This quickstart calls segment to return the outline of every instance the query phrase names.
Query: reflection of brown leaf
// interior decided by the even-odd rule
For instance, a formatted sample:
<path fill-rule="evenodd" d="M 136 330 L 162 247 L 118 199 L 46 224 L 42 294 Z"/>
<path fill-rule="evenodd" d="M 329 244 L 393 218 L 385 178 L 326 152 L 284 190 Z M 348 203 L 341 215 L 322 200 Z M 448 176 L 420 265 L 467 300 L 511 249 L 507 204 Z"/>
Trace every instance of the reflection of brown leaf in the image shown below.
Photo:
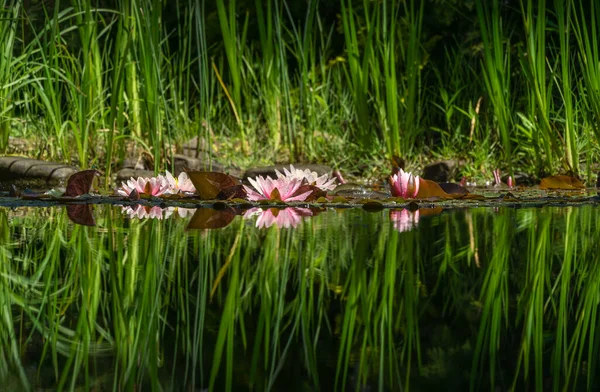
<path fill-rule="evenodd" d="M 542 179 L 540 186 L 540 189 L 566 189 L 570 190 L 575 189 L 583 189 L 584 187 L 583 183 L 578 179 L 574 177 L 570 176 L 562 175 L 553 176 Z"/>
<path fill-rule="evenodd" d="M 66 205 L 67 214 L 70 220 L 75 223 L 80 225 L 89 226 L 95 226 L 95 221 L 93 216 L 92 211 L 91 205 L 87 204 L 76 204 L 72 205 Z"/>
<path fill-rule="evenodd" d="M 429 198 L 433 197 L 448 198 L 451 196 L 443 190 L 438 184 L 432 181 L 421 178 L 419 178 L 419 188 L 418 193 L 416 197 L 419 198 Z"/>
<path fill-rule="evenodd" d="M 217 229 L 225 227 L 231 223 L 237 214 L 233 208 L 227 208 L 220 210 L 209 208 L 198 208 L 187 226 L 186 230 L 197 229 L 203 230 L 206 229 Z"/>
<path fill-rule="evenodd" d="M 187 171 L 187 174 L 194 185 L 198 194 L 201 199 L 208 200 L 216 199 L 220 192 L 226 188 L 241 185 L 241 182 L 236 178 L 227 174 L 218 172 Z"/>
<path fill-rule="evenodd" d="M 375 200 L 368 200 L 362 204 L 362 207 L 365 211 L 370 212 L 377 212 L 383 210 L 384 207 L 382 203 Z"/>
<path fill-rule="evenodd" d="M 99 172 L 95 170 L 84 170 L 74 174 L 69 177 L 66 189 L 64 196 L 70 197 L 74 197 L 89 193 L 91 189 L 94 178 L 99 175 Z"/>
<path fill-rule="evenodd" d="M 443 208 L 439 207 L 436 207 L 432 208 L 419 208 L 418 210 L 421 217 L 428 216 L 433 216 L 441 214 L 443 210 Z"/>

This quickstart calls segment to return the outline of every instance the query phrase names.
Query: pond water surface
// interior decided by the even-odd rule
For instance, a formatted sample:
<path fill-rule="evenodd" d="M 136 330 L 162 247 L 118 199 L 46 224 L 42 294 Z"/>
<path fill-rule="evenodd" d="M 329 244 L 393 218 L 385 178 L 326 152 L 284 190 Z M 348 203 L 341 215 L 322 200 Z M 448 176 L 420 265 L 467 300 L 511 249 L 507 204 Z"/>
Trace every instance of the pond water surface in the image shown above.
<path fill-rule="evenodd" d="M 584 390 L 598 387 L 600 337 L 595 335 L 600 299 L 600 210 L 594 204 L 575 207 L 388 210 L 369 212 L 359 208 L 340 209 L 250 210 L 241 215 L 207 209 L 129 209 L 118 206 L 95 205 L 90 214 L 61 207 L 0 209 L 0 383 L 10 390 L 163 390 L 167 391 L 236 390 L 338 391 L 455 390 Z"/>

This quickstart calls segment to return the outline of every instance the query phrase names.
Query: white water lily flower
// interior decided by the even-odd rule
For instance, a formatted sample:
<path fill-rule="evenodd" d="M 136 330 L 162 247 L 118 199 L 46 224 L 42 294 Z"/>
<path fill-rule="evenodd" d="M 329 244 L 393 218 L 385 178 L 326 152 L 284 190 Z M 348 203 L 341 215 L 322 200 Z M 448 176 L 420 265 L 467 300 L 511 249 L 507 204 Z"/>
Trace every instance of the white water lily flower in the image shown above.
<path fill-rule="evenodd" d="M 297 179 L 301 181 L 305 179 L 309 185 L 313 185 L 325 191 L 335 189 L 336 185 L 336 177 L 329 178 L 329 174 L 325 174 L 320 177 L 317 172 L 306 169 L 303 170 L 297 169 L 292 165 L 290 165 L 290 170 L 284 167 L 284 174 L 275 169 L 275 171 L 278 178 L 290 178 Z"/>
<path fill-rule="evenodd" d="M 165 218 L 170 218 L 171 216 L 175 216 L 175 215 L 181 218 L 185 218 L 192 215 L 196 212 L 196 208 L 170 207 L 165 208 Z"/>
<path fill-rule="evenodd" d="M 195 187 L 186 172 L 181 172 L 177 178 L 176 178 L 167 170 L 165 176 L 166 180 L 169 185 L 169 189 L 166 193 L 172 194 L 176 194 L 180 192 L 185 193 L 195 193 L 196 191 Z"/>

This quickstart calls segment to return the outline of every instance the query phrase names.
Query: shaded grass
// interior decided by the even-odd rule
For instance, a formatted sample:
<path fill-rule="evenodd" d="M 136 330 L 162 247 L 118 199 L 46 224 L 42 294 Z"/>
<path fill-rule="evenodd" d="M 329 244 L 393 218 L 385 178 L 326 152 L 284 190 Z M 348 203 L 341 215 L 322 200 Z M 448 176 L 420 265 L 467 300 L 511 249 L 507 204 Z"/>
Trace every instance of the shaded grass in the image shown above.
<path fill-rule="evenodd" d="M 106 179 L 126 156 L 144 157 L 157 172 L 172 167 L 177 146 L 194 136 L 200 137 L 199 154 L 204 160 L 219 159 L 246 167 L 262 163 L 307 161 L 329 163 L 364 175 L 376 164 L 399 155 L 415 168 L 434 158 L 458 157 L 468 160 L 462 174 L 473 175 L 499 166 L 511 173 L 517 168 L 543 175 L 565 170 L 591 177 L 593 165 L 598 162 L 597 48 L 598 7 L 566 1 L 542 2 L 520 1 L 520 14 L 500 1 L 478 2 L 472 14 L 464 16 L 476 38 L 438 41 L 423 23 L 426 2 L 411 1 L 401 2 L 339 1 L 339 21 L 324 20 L 320 2 L 310 1 L 300 14 L 288 1 L 218 2 L 213 5 L 192 1 L 169 5 L 150 0 L 127 0 L 114 9 L 104 9 L 87 0 L 75 0 L 50 8 L 24 8 L 21 0 L 6 1 L 0 22 L 0 41 L 3 45 L 0 73 L 0 150 L 7 150 L 9 136 L 36 137 L 40 156 L 104 170 Z M 256 26 L 256 38 L 248 29 Z"/>

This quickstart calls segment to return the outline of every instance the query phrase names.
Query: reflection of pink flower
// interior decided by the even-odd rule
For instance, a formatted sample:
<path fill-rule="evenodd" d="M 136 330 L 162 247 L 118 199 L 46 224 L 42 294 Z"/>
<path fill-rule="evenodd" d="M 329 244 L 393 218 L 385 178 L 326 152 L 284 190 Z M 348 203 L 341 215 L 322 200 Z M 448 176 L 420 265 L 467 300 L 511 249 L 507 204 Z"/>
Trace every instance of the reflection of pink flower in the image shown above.
<path fill-rule="evenodd" d="M 148 218 L 153 219 L 163 219 L 163 209 L 157 206 L 152 207 L 148 206 L 140 205 L 133 206 L 123 206 L 123 212 L 127 214 L 130 219 L 136 218 L 139 219 L 144 219 Z"/>
<path fill-rule="evenodd" d="M 171 207 L 163 208 L 156 206 L 152 206 L 137 205 L 133 206 L 123 206 L 123 212 L 127 214 L 130 219 L 157 219 L 161 220 L 170 218 L 175 212 L 180 217 L 185 218 L 185 217 L 194 213 L 196 209 L 187 208 Z"/>
<path fill-rule="evenodd" d="M 182 218 L 192 215 L 196 212 L 196 208 L 191 208 L 171 207 L 167 207 L 165 213 L 165 218 L 170 218 L 173 214 L 177 213 L 178 216 Z"/>
<path fill-rule="evenodd" d="M 282 209 L 272 208 L 264 210 L 260 208 L 251 208 L 244 213 L 244 218 L 247 219 L 257 215 L 256 227 L 261 228 L 267 228 L 273 225 L 280 228 L 295 228 L 300 224 L 304 217 L 312 216 L 312 210 L 304 208 L 289 207 Z"/>
<path fill-rule="evenodd" d="M 400 210 L 390 210 L 390 218 L 393 222 L 395 229 L 400 232 L 410 231 L 418 225 L 419 219 L 419 209 L 413 212 L 406 209 Z"/>
<path fill-rule="evenodd" d="M 401 168 L 398 173 L 390 177 L 391 183 L 391 191 L 392 195 L 396 197 L 400 197 L 406 199 L 410 198 L 414 198 L 418 195 L 420 180 L 418 176 L 414 176 L 412 173 L 404 172 Z"/>
<path fill-rule="evenodd" d="M 300 189 L 302 181 L 295 178 L 281 177 L 282 178 L 273 179 L 268 176 L 265 178 L 259 176 L 254 179 L 248 177 L 248 180 L 254 189 L 244 185 L 244 188 L 247 194 L 248 199 L 252 201 L 265 200 L 277 200 L 276 194 L 274 194 L 275 189 L 278 191 L 280 200 L 285 202 L 294 201 L 304 201 L 312 193 L 312 189 L 302 193 Z"/>
<path fill-rule="evenodd" d="M 165 178 L 170 188 L 165 193 L 175 194 L 180 192 L 185 193 L 195 193 L 196 190 L 192 182 L 186 172 L 181 172 L 176 179 L 169 171 L 166 171 Z"/>
<path fill-rule="evenodd" d="M 335 182 L 337 178 L 329 178 L 328 174 L 326 174 L 319 176 L 317 172 L 306 169 L 303 170 L 297 169 L 292 165 L 290 165 L 290 170 L 284 167 L 284 175 L 277 170 L 275 170 L 277 177 L 280 178 L 296 179 L 301 181 L 305 179 L 309 185 L 313 185 L 323 190 L 333 190 L 336 186 Z"/>
<path fill-rule="evenodd" d="M 126 182 L 122 182 L 122 186 L 116 191 L 119 195 L 127 197 L 135 189 L 140 194 L 145 194 L 153 196 L 159 196 L 165 193 L 169 189 L 169 185 L 165 177 L 161 175 L 156 177 L 148 178 L 139 177 L 136 179 L 132 178 Z"/>

